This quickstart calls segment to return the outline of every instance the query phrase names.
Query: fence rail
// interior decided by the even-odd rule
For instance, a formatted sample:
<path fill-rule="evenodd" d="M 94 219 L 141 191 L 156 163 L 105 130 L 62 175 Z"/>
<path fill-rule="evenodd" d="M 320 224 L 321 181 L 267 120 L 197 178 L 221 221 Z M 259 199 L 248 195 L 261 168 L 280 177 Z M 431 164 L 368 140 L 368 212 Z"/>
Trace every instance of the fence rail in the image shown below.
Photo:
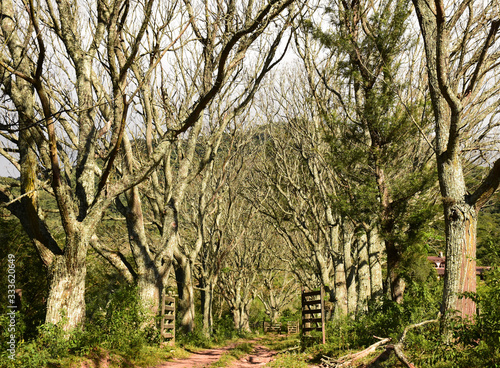
<path fill-rule="evenodd" d="M 162 299 L 161 316 L 161 322 L 160 331 L 162 339 L 167 340 L 174 345 L 175 341 L 175 297 L 168 295 L 168 296 L 164 294 Z"/>
<path fill-rule="evenodd" d="M 307 291 L 302 290 L 302 335 L 306 334 L 312 331 L 322 331 L 322 340 L 324 345 L 326 341 L 325 320 L 324 293 L 324 289 L 322 286 L 319 291 Z"/>

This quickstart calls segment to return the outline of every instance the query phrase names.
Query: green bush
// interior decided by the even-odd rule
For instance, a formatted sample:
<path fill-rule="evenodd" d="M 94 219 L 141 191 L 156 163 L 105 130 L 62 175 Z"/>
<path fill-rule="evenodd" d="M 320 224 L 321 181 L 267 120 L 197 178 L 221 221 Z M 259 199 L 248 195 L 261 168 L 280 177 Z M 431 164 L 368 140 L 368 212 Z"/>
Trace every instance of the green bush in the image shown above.
<path fill-rule="evenodd" d="M 14 362 L 10 361 L 2 343 L 2 352 L 0 356 L 0 366 L 25 367 L 45 367 L 50 360 L 55 360 L 75 355 L 88 355 L 92 350 L 103 349 L 118 353 L 126 357 L 134 357 L 149 344 L 158 342 L 158 331 L 153 328 L 143 328 L 145 315 L 142 310 L 138 299 L 136 287 L 128 286 L 119 289 L 114 292 L 108 302 L 106 308 L 99 313 L 94 313 L 93 318 L 87 322 L 84 330 L 75 330 L 69 334 L 56 325 L 46 324 L 39 326 L 37 336 L 28 343 L 20 340 L 16 348 L 17 357 Z M 7 341 L 3 335 L 2 341 Z M 6 331 L 2 330 L 2 334 L 5 335 Z"/>
<path fill-rule="evenodd" d="M 478 367 L 491 368 L 500 367 L 500 307 L 500 269 L 495 269 L 488 273 L 485 282 L 478 285 L 477 293 L 465 295 L 474 299 L 477 304 L 479 312 L 474 322 L 467 319 L 457 318 L 453 320 L 452 328 L 454 335 L 454 343 L 450 345 L 443 344 L 437 324 L 430 325 L 408 334 L 406 349 L 415 365 L 442 368 Z"/>
<path fill-rule="evenodd" d="M 398 340 L 406 326 L 423 321 L 436 318 L 439 308 L 440 294 L 442 290 L 440 283 L 433 274 L 429 276 L 425 283 L 408 281 L 404 301 L 401 305 L 384 297 L 369 304 L 369 309 L 367 313 L 354 316 L 348 316 L 327 322 L 327 344 L 323 346 L 312 346 L 316 343 L 312 337 L 310 343 L 305 342 L 305 347 L 311 346 L 310 353 L 318 357 L 322 355 L 335 356 L 345 355 L 350 351 L 358 351 L 378 341 L 372 336 L 389 337 L 394 341 Z M 439 336 L 438 324 L 430 324 L 408 334 L 408 342 L 422 351 L 432 351 L 439 342 L 431 336 Z"/>
<path fill-rule="evenodd" d="M 281 354 L 273 361 L 267 364 L 266 367 L 283 368 L 306 368 L 310 365 L 306 363 L 307 357 L 305 354 L 285 353 L 286 354 Z"/>
<path fill-rule="evenodd" d="M 213 346 L 214 341 L 213 337 L 208 336 L 203 332 L 202 328 L 203 322 L 202 318 L 204 318 L 199 314 L 195 314 L 195 327 L 192 331 L 188 333 L 176 334 L 176 343 L 182 346 L 193 346 L 205 348 L 209 348 Z"/>
<path fill-rule="evenodd" d="M 496 268 L 487 273 L 484 285 L 479 286 L 476 298 L 476 302 L 479 310 L 479 314 L 476 323 L 476 327 L 483 341 L 489 346 L 500 348 L 500 268 Z"/>
<path fill-rule="evenodd" d="M 106 308 L 99 313 L 94 314 L 93 319 L 86 324 L 86 330 L 80 337 L 80 343 L 78 347 L 81 350 L 90 346 L 100 347 L 109 350 L 121 352 L 128 356 L 132 356 L 145 345 L 151 342 L 156 342 L 158 338 L 158 334 L 151 328 L 144 328 L 145 318 L 145 313 L 142 309 L 138 296 L 136 287 L 130 286 L 125 286 L 112 293 Z"/>
<path fill-rule="evenodd" d="M 467 320 L 458 320 L 455 327 L 455 335 L 460 343 L 467 348 L 468 353 L 466 359 L 467 361 L 471 361 L 477 366 L 500 367 L 500 268 L 496 268 L 488 272 L 485 279 L 485 282 L 478 285 L 477 293 L 466 295 L 473 299 L 477 304 L 478 314 L 473 324 Z M 485 363 L 482 365 L 478 362 Z"/>
<path fill-rule="evenodd" d="M 234 321 L 233 317 L 231 313 L 225 313 L 219 319 L 215 320 L 214 325 L 214 330 L 213 328 L 214 333 L 213 335 L 216 340 L 219 341 L 229 340 L 234 338 L 239 337 L 244 335 L 234 327 Z"/>
<path fill-rule="evenodd" d="M 230 340 L 241 337 L 245 337 L 247 333 L 239 331 L 234 328 L 234 323 L 232 315 L 229 313 L 224 313 L 221 318 L 214 321 L 213 330 L 211 336 L 206 336 L 202 329 L 203 323 L 201 314 L 197 314 L 195 318 L 195 324 L 196 328 L 192 331 L 185 334 L 181 334 L 176 337 L 176 341 L 182 346 L 186 346 L 188 345 L 205 348 L 209 348 L 214 346 L 214 344 L 221 344 L 228 340 Z"/>

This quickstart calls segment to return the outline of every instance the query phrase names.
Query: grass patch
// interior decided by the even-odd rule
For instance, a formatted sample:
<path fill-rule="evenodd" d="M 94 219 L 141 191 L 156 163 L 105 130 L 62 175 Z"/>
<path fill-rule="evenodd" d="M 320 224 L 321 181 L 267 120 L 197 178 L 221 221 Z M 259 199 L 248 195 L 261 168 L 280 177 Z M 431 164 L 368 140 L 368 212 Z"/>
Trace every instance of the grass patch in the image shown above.
<path fill-rule="evenodd" d="M 140 351 L 140 353 L 132 359 L 133 364 L 142 367 L 148 367 L 159 364 L 168 360 L 177 359 L 181 359 L 188 358 L 191 354 L 191 353 L 180 347 L 169 346 L 161 348 L 157 347 L 152 347 L 148 346 Z"/>
<path fill-rule="evenodd" d="M 309 356 L 305 353 L 285 353 L 277 356 L 276 359 L 266 365 L 266 367 L 279 368 L 308 368 L 309 366 L 307 362 L 309 360 Z"/>
<path fill-rule="evenodd" d="M 300 346 L 300 339 L 299 335 L 265 335 L 259 342 L 271 350 L 280 352 L 281 351 L 298 346 Z"/>

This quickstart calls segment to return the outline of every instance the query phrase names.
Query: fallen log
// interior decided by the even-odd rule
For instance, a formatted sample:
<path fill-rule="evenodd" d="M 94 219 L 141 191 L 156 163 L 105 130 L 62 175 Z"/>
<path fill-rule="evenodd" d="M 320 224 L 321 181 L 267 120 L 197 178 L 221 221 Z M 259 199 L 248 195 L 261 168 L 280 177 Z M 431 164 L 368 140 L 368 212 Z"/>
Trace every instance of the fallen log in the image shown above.
<path fill-rule="evenodd" d="M 291 348 L 284 349 L 278 352 L 278 354 L 282 354 L 288 352 L 296 350 L 299 350 L 300 348 L 300 346 L 296 346 L 292 347 L 289 347 Z"/>
<path fill-rule="evenodd" d="M 332 367 L 336 368 L 347 367 L 352 364 L 356 361 L 365 357 L 369 355 L 374 352 L 377 348 L 386 344 L 392 339 L 390 338 L 377 338 L 381 341 L 376 342 L 365 349 L 359 352 L 353 353 L 348 354 L 339 358 L 335 358 L 335 359 L 324 356 L 321 360 L 328 367 Z"/>
<path fill-rule="evenodd" d="M 404 353 L 403 347 L 406 336 L 409 330 L 423 326 L 427 324 L 439 322 L 439 316 L 435 319 L 425 321 L 407 326 L 398 340 L 396 344 L 385 345 L 391 341 L 391 338 L 382 338 L 375 336 L 379 341 L 376 343 L 359 352 L 348 354 L 339 358 L 332 358 L 325 356 L 321 359 L 323 367 L 340 368 L 349 367 L 358 360 L 367 356 L 374 352 L 379 347 L 386 345 L 384 352 L 383 352 L 368 364 L 367 367 L 375 366 L 376 364 L 388 359 L 393 351 L 400 362 L 408 368 L 416 368 L 416 366 L 410 362 Z"/>
<path fill-rule="evenodd" d="M 416 366 L 410 362 L 404 353 L 403 347 L 404 345 L 404 341 L 409 330 L 426 325 L 432 323 L 439 323 L 439 314 L 436 319 L 424 321 L 419 323 L 410 325 L 405 328 L 401 336 L 396 344 L 392 345 L 387 345 L 386 350 L 371 362 L 368 365 L 368 367 L 374 366 L 378 363 L 388 359 L 391 353 L 394 352 L 399 361 L 403 364 L 408 368 L 416 368 Z"/>

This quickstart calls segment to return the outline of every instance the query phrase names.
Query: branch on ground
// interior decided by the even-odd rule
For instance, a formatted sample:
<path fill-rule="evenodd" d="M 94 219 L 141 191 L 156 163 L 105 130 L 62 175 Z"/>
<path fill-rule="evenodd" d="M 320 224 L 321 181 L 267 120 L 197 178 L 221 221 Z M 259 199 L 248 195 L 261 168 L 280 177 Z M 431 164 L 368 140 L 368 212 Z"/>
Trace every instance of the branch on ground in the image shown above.
<path fill-rule="evenodd" d="M 403 347 L 406 336 L 409 330 L 432 323 L 439 323 L 439 316 L 435 319 L 425 321 L 407 326 L 404 330 L 397 343 L 387 345 L 391 340 L 391 338 L 383 338 L 375 336 L 373 337 L 380 340 L 361 351 L 348 354 L 339 358 L 332 358 L 324 356 L 322 359 L 322 366 L 336 368 L 349 367 L 355 362 L 375 352 L 377 348 L 386 345 L 384 351 L 369 363 L 368 362 L 367 367 L 375 366 L 379 363 L 388 359 L 393 351 L 399 360 L 406 368 L 416 368 L 416 366 L 410 362 L 404 353 Z"/>

